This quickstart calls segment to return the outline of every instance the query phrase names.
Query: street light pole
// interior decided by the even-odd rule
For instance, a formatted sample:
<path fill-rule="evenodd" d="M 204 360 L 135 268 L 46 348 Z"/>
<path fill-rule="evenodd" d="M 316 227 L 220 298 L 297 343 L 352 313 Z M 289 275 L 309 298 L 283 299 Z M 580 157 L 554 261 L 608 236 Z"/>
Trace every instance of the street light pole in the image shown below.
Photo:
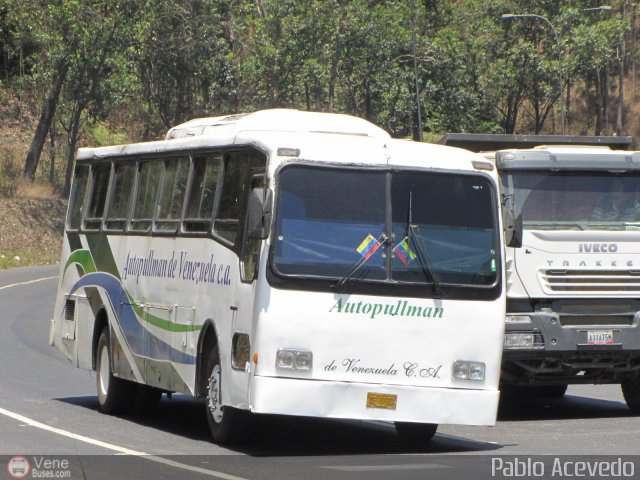
<path fill-rule="evenodd" d="M 563 136 L 565 133 L 565 114 L 563 100 L 563 80 L 561 66 L 562 59 L 560 42 L 555 28 L 547 18 L 543 16 L 535 14 L 504 14 L 500 17 L 503 19 L 526 18 L 533 18 L 542 21 L 551 29 L 557 46 L 558 54 L 558 67 L 557 71 L 559 82 L 558 80 L 558 85 L 560 105 L 561 127 L 561 132 Z"/>
<path fill-rule="evenodd" d="M 413 64 L 414 76 L 415 90 L 417 114 L 417 140 L 422 143 L 423 140 L 423 127 L 421 115 L 421 110 L 420 93 L 418 73 L 418 65 L 416 47 L 416 20 L 415 15 L 411 15 L 412 20 L 411 24 L 412 32 L 412 46 Z M 415 8 L 413 0 L 410 0 L 409 5 L 411 10 L 415 12 Z"/>
<path fill-rule="evenodd" d="M 557 46 L 558 54 L 558 63 L 559 93 L 560 106 L 561 124 L 561 130 L 563 136 L 565 133 L 566 115 L 565 110 L 565 106 L 563 98 L 563 92 L 562 61 L 562 57 L 561 46 L 557 32 L 553 25 L 546 17 L 535 14 L 504 14 L 500 17 L 503 19 L 524 18 L 531 18 L 539 20 L 543 22 L 551 29 Z M 611 11 L 612 7 L 608 5 L 579 10 L 579 12 L 600 11 Z"/>
<path fill-rule="evenodd" d="M 416 52 L 416 42 L 415 23 L 415 19 L 412 28 L 412 46 L 415 89 L 417 112 L 418 128 L 418 141 L 421 142 L 423 141 L 423 128 L 421 114 L 420 91 L 419 87 L 418 72 Z"/>

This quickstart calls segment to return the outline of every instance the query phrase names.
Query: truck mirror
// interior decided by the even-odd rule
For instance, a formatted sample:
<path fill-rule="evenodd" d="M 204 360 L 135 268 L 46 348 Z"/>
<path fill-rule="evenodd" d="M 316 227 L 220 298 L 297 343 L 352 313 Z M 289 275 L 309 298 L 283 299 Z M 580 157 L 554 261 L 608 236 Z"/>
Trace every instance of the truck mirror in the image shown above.
<path fill-rule="evenodd" d="M 504 215 L 505 241 L 506 246 L 516 248 L 520 248 L 522 245 L 522 234 L 523 228 L 521 215 L 516 216 L 513 210 L 507 210 Z"/>
<path fill-rule="evenodd" d="M 271 191 L 263 188 L 253 188 L 250 194 L 247 216 L 247 230 L 249 238 L 258 239 L 263 239 L 268 238 L 271 220 Z"/>

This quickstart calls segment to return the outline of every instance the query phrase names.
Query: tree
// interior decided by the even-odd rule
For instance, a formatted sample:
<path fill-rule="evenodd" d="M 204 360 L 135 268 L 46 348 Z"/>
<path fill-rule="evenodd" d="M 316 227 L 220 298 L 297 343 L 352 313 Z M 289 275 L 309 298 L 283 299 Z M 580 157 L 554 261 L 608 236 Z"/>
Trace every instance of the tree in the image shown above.
<path fill-rule="evenodd" d="M 144 3 L 132 0 L 116 0 L 109 2 L 94 0 L 69 0 L 47 3 L 44 11 L 34 8 L 33 15 L 42 19 L 43 54 L 54 59 L 51 70 L 46 73 L 51 82 L 48 96 L 43 104 L 40 117 L 25 163 L 24 175 L 33 180 L 44 143 L 63 95 L 64 107 L 67 112 L 65 129 L 67 133 L 68 161 L 63 192 L 68 195 L 74 154 L 80 130 L 82 116 L 90 106 L 98 109 L 101 87 L 117 68 L 121 58 L 119 54 L 131 41 L 130 34 L 145 7 Z"/>

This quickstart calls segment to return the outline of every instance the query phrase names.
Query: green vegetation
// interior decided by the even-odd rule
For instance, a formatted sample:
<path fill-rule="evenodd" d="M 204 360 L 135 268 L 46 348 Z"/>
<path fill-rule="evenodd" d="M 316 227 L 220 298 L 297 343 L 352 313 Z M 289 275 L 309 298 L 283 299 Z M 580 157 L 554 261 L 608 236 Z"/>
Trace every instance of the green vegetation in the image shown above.
<path fill-rule="evenodd" d="M 59 261 L 59 254 L 43 253 L 34 253 L 30 252 L 26 253 L 21 252 L 14 254 L 8 253 L 4 254 L 0 254 L 0 269 L 4 269 L 28 266 L 33 265 L 41 265 L 54 264 Z"/>
<path fill-rule="evenodd" d="M 64 194 L 68 192 L 73 154 L 79 146 L 109 144 L 160 138 L 169 127 L 191 118 L 278 107 L 344 112 L 367 118 L 399 137 L 435 139 L 448 132 L 505 133 L 636 134 L 629 120 L 635 112 L 636 6 L 628 0 L 612 0 L 612 9 L 598 9 L 598 0 L 405 0 L 390 2 L 367 0 L 74 0 L 43 2 L 39 0 L 0 0 L 0 104 L 0 121 L 9 118 L 29 126 L 24 139 L 0 142 L 0 195 L 14 195 L 19 177 L 51 184 Z M 420 123 L 415 86 L 419 86 Z M 521 15 L 503 19 L 504 13 Z"/>

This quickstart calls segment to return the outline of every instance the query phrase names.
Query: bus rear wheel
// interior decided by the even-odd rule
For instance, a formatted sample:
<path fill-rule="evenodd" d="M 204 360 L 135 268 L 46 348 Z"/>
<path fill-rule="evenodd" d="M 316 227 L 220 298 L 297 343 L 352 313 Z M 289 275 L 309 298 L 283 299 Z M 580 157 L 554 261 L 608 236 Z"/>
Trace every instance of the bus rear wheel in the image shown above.
<path fill-rule="evenodd" d="M 104 327 L 99 338 L 96 351 L 96 378 L 99 408 L 104 413 L 110 414 L 115 413 L 121 413 L 130 410 L 135 393 L 135 383 L 114 376 L 111 366 L 111 353 L 108 327 Z"/>
<path fill-rule="evenodd" d="M 430 441 L 434 436 L 438 427 L 437 424 L 418 423 L 406 422 L 395 422 L 396 431 L 403 440 L 415 444 L 426 443 Z"/>
<path fill-rule="evenodd" d="M 635 413 L 640 413 L 640 379 L 634 379 L 622 382 L 621 387 L 624 398 L 628 407 Z"/>
<path fill-rule="evenodd" d="M 222 392 L 223 378 L 218 349 L 215 345 L 210 351 L 205 364 L 205 394 L 206 414 L 210 432 L 215 443 L 222 444 L 238 443 L 247 439 L 250 433 L 251 421 L 251 413 L 222 404 Z"/>

